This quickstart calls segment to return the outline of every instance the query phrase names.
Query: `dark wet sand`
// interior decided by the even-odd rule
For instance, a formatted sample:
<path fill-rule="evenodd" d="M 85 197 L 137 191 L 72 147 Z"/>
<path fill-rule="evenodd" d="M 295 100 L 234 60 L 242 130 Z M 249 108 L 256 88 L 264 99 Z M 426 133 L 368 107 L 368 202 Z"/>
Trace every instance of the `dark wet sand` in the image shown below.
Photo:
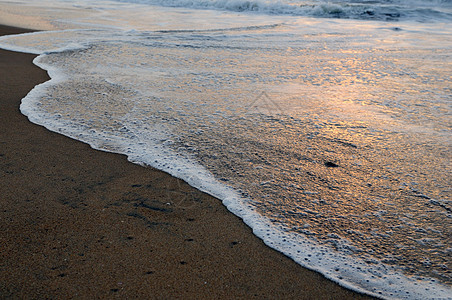
<path fill-rule="evenodd" d="M 0 51 L 0 298 L 87 298 L 170 298 L 213 299 L 225 298 L 288 299 L 360 299 L 365 297 L 345 289 L 314 272 L 304 269 L 288 258 L 264 245 L 241 220 L 228 211 L 220 201 L 195 189 L 163 172 L 129 163 L 125 156 L 97 151 L 85 144 L 49 131 L 42 127 L 31 123 L 19 111 L 20 100 L 37 84 L 48 80 L 46 72 L 31 64 L 34 55 Z M 0 35 L 24 32 L 24 29 L 0 26 Z"/>

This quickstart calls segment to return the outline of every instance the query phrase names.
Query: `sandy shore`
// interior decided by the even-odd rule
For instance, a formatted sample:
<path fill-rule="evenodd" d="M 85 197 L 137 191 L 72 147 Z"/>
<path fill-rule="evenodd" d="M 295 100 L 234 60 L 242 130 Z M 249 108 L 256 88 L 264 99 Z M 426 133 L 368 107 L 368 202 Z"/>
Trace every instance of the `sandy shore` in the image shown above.
<path fill-rule="evenodd" d="M 18 111 L 20 101 L 36 84 L 48 80 L 47 73 L 32 64 L 33 55 L 0 51 L 0 298 L 156 298 L 180 298 L 217 299 L 221 298 L 348 299 L 367 298 L 343 288 L 314 272 L 304 269 L 288 258 L 264 245 L 241 220 L 228 211 L 220 201 L 195 189 L 163 172 L 129 163 L 124 156 L 93 150 L 87 145 L 52 132 L 31 123 Z M 23 32 L 23 29 L 0 26 L 0 35 Z"/>

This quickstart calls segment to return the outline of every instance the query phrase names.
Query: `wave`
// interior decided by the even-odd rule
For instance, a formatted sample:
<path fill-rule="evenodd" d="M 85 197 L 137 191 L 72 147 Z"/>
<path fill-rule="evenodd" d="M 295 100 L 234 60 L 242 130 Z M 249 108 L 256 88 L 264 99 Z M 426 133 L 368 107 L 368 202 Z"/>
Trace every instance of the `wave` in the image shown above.
<path fill-rule="evenodd" d="M 297 0 L 293 1 L 283 0 L 117 0 L 115 1 L 122 2 L 152 5 L 156 5 L 168 7 L 178 7 L 198 9 L 211 9 L 238 12 L 251 12 L 275 15 L 284 15 L 303 16 L 327 18 L 358 19 L 388 21 L 411 20 L 419 22 L 452 21 L 452 1 L 448 0 L 428 0 L 424 1 L 416 0 L 411 1 L 401 0 L 382 0 L 378 1 L 370 0 L 361 0 L 349 1 L 337 0 L 329 1 L 325 0 L 309 1 Z"/>

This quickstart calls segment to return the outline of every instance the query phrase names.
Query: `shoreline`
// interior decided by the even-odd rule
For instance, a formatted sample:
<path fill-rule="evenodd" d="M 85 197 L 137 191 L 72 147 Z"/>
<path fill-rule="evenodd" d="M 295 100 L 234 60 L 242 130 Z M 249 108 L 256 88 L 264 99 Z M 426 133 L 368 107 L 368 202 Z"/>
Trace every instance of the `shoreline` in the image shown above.
<path fill-rule="evenodd" d="M 372 298 L 343 288 L 319 274 L 301 267 L 289 258 L 265 245 L 243 221 L 227 210 L 220 201 L 161 171 L 129 163 L 125 156 L 96 150 L 83 143 L 53 132 L 32 123 L 19 111 L 20 100 L 36 85 L 49 79 L 47 73 L 32 64 L 35 55 L 0 50 L 0 67 L 3 74 L 0 78 L 0 121 L 1 125 L 0 144 L 1 195 L 0 228 L 1 257 L 0 262 L 0 298 L 122 297 L 161 298 L 207 298 L 366 299 Z M 23 33 L 29 30 L 0 25 L 0 35 Z M 184 202 L 189 205 L 167 205 Z"/>

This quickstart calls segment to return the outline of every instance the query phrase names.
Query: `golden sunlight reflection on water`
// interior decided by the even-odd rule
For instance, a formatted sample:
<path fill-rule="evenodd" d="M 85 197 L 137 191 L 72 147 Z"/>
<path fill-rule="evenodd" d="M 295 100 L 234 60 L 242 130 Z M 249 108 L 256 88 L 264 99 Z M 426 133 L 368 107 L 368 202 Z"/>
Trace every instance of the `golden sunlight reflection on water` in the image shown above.
<path fill-rule="evenodd" d="M 157 19 L 135 30 L 118 31 L 111 22 L 114 18 L 104 11 L 96 30 L 48 33 L 11 39 L 18 45 L 44 49 L 79 42 L 90 47 L 42 56 L 40 62 L 56 67 L 68 74 L 68 80 L 47 88 L 39 100 L 39 112 L 47 113 L 45 121 L 58 119 L 63 125 L 57 130 L 81 130 L 80 136 L 94 133 L 94 143 L 106 136 L 101 142 L 107 150 L 122 150 L 112 142 L 116 138 L 126 143 L 125 152 L 134 144 L 145 154 L 162 145 L 204 167 L 220 181 L 234 188 L 265 217 L 289 232 L 302 234 L 350 255 L 371 261 L 375 258 L 400 266 L 405 273 L 437 278 L 450 283 L 450 274 L 443 269 L 450 252 L 444 238 L 450 231 L 450 148 L 450 95 L 451 63 L 450 50 L 447 46 L 412 45 L 418 35 L 404 31 L 404 40 L 398 43 L 401 33 L 375 27 L 375 23 L 358 29 L 353 21 L 320 21 L 307 18 L 278 24 L 278 17 L 268 26 L 230 28 L 245 23 L 245 16 L 222 31 L 212 27 L 222 25 L 213 21 L 205 26 L 192 18 L 185 24 L 180 23 L 181 10 L 172 10 L 167 21 L 155 11 L 149 14 Z M 120 23 L 134 28 L 134 20 L 118 17 Z M 263 16 L 252 16 L 258 25 L 267 22 Z M 422 263 L 426 255 L 431 260 L 431 267 Z M 213 20 L 223 13 L 214 12 L 209 18 Z M 143 15 L 136 11 L 138 21 Z"/>

